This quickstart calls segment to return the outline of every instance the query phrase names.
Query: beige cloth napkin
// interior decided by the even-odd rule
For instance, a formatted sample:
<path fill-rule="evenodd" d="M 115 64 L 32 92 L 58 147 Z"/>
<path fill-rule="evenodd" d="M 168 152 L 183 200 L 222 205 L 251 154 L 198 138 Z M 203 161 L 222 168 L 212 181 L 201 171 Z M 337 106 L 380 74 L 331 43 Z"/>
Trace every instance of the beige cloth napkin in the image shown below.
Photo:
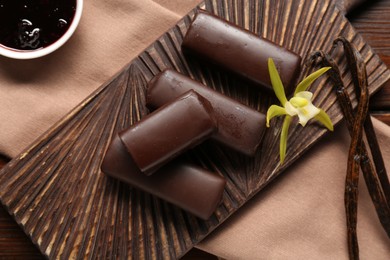
<path fill-rule="evenodd" d="M 43 58 L 27 61 L 18 61 L 0 57 L 0 153 L 12 157 L 16 155 L 93 91 L 111 77 L 197 4 L 200 0 L 86 0 L 82 19 L 76 33 L 66 45 L 53 54 Z M 339 129 L 334 134 L 310 151 L 308 155 L 277 180 L 273 185 L 262 192 L 207 239 L 198 247 L 229 259 L 315 259 L 319 258 L 340 259 L 347 257 L 345 242 L 345 225 L 343 205 L 343 188 L 348 140 L 345 130 Z M 362 191 L 360 199 L 359 218 L 359 235 L 363 256 L 370 254 L 366 259 L 390 259 L 389 242 L 379 225 L 370 201 Z M 382 144 L 389 142 L 389 128 L 376 123 L 381 128 Z M 390 157 L 389 147 L 384 147 L 387 161 Z M 330 160 L 335 164 L 324 164 Z"/>
<path fill-rule="evenodd" d="M 116 73 L 163 33 L 171 27 L 184 15 L 198 4 L 201 0 L 109 0 L 85 0 L 82 19 L 76 32 L 68 43 L 55 53 L 43 58 L 26 61 L 21 61 L 0 57 L 0 153 L 13 157 L 84 99 L 88 95 Z"/>
<path fill-rule="evenodd" d="M 295 164 L 269 185 L 203 241 L 197 247 L 201 249 L 227 259 L 348 259 L 346 235 L 346 225 L 344 205 L 344 185 L 348 150 L 350 138 L 345 125 L 342 124 L 336 128 L 335 132 L 327 136 L 317 144 Z M 361 174 L 360 176 L 358 218 L 358 235 L 361 259 L 390 259 L 390 241 L 380 224 Z M 390 169 L 390 127 L 375 119 L 374 122 L 387 169 Z"/>

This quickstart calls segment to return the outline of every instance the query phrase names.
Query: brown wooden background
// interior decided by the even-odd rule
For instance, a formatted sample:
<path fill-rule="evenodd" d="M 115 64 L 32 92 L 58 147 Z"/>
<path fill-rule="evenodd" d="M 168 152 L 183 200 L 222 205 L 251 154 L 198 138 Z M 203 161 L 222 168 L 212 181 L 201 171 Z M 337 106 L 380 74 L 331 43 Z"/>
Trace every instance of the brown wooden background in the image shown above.
<path fill-rule="evenodd" d="M 351 10 L 345 10 L 348 12 L 347 16 L 358 32 L 360 32 L 369 45 L 370 44 L 384 62 L 390 67 L 390 0 L 367 1 L 359 0 L 340 0 L 339 4 L 345 6 L 354 8 Z M 0 259 L 42 259 L 42 256 L 32 243 L 2 206 L 0 204 Z M 390 125 L 390 81 L 371 99 L 370 111 L 372 115 Z M 191 250 L 183 259 L 215 259 L 215 257 L 208 255 L 197 250 Z M 0 167 L 4 166 L 9 159 L 0 154 Z M 358 3 L 357 7 L 354 3 Z"/>

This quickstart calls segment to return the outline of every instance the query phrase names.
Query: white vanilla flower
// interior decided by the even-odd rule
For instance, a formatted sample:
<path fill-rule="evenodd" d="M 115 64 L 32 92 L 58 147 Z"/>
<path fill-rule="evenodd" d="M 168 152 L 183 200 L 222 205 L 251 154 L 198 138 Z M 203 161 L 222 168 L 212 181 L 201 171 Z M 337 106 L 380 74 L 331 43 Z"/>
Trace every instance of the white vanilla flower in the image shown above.
<path fill-rule="evenodd" d="M 284 90 L 284 88 L 278 72 L 272 59 L 268 58 L 268 65 L 271 81 L 274 91 L 282 106 L 272 105 L 268 108 L 266 122 L 268 128 L 269 126 L 269 122 L 273 117 L 285 115 L 281 134 L 280 145 L 280 160 L 282 164 L 286 153 L 288 130 L 292 117 L 298 116 L 299 122 L 304 127 L 310 119 L 314 118 L 320 122 L 331 131 L 333 131 L 333 125 L 329 117 L 326 112 L 312 104 L 313 93 L 306 90 L 312 83 L 315 80 L 331 68 L 329 67 L 325 67 L 318 70 L 306 77 L 303 81 L 299 83 L 294 93 L 294 96 L 289 100 L 287 100 Z"/>

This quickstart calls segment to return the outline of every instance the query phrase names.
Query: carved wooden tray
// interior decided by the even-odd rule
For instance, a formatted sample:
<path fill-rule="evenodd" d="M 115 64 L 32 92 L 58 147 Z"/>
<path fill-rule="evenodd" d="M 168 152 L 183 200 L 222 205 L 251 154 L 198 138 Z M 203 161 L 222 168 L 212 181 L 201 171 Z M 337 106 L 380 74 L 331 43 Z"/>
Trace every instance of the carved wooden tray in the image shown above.
<path fill-rule="evenodd" d="M 135 122 L 147 112 L 144 106 L 144 92 L 146 81 L 166 67 L 171 67 L 198 80 L 263 112 L 276 99 L 258 92 L 239 79 L 221 70 L 212 69 L 183 57 L 180 48 L 180 44 L 193 15 L 192 11 L 108 82 L 94 93 L 42 136 L 29 148 L 10 162 L 0 173 L 0 198 L 2 203 L 47 258 L 119 258 L 148 259 L 179 258 L 297 159 L 326 132 L 315 123 L 303 128 L 294 123 L 290 130 L 286 161 L 283 167 L 279 166 L 278 145 L 281 120 L 276 120 L 266 132 L 263 142 L 255 158 L 251 159 L 209 142 L 190 153 L 204 166 L 226 177 L 227 183 L 222 204 L 208 221 L 203 221 L 167 203 L 108 177 L 100 171 L 100 164 L 113 134 Z M 232 0 L 207 0 L 201 7 L 286 47 L 298 53 L 304 58 L 315 49 L 330 50 L 333 38 L 342 35 L 351 40 L 361 52 L 367 64 L 371 94 L 390 78 L 390 74 L 386 67 L 356 32 L 341 13 L 327 0 L 250 0 L 246 1 Z M 315 94 L 314 103 L 327 111 L 335 124 L 343 118 L 329 82 L 325 76 L 310 88 Z M 338 58 L 346 84 L 352 90 L 350 78 L 345 71 L 345 59 Z M 304 69 L 300 76 L 301 80 L 309 72 Z"/>

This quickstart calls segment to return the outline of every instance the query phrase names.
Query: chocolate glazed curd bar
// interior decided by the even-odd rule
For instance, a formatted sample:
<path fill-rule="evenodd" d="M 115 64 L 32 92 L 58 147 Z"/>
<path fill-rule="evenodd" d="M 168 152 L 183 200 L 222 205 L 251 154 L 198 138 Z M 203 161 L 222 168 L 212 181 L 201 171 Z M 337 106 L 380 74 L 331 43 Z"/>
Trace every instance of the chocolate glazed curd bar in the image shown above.
<path fill-rule="evenodd" d="M 119 133 L 119 137 L 136 164 L 142 172 L 148 175 L 152 174 L 159 168 L 185 151 L 199 144 L 210 137 L 216 130 L 217 127 L 212 106 L 207 100 L 193 91 L 189 90 L 176 97 L 129 128 Z"/>
<path fill-rule="evenodd" d="M 214 110 L 214 115 L 218 125 L 218 130 L 211 138 L 235 150 L 250 156 L 254 155 L 262 139 L 266 124 L 265 121 L 265 115 L 226 96 L 205 86 L 198 82 L 171 69 L 167 69 L 154 77 L 148 84 L 146 102 L 148 107 L 152 109 L 156 109 L 168 103 L 189 90 L 193 90 L 208 100 L 211 104 Z"/>
<path fill-rule="evenodd" d="M 301 57 L 298 55 L 274 43 L 251 32 L 243 29 L 227 21 L 221 19 L 215 16 L 200 10 L 195 16 L 184 38 L 182 45 L 183 52 L 202 59 L 220 66 L 237 74 L 259 85 L 264 90 L 271 92 L 272 88 L 267 65 L 268 57 L 273 59 L 279 72 L 287 94 L 291 93 L 300 69 Z"/>
<path fill-rule="evenodd" d="M 136 188 L 147 192 L 179 207 L 205 220 L 209 218 L 221 201 L 222 196 L 226 182 L 223 177 L 193 165 L 187 162 L 182 158 L 178 158 L 159 169 L 155 174 L 148 176 L 141 172 L 128 153 L 126 148 L 118 135 L 115 135 L 105 155 L 101 168 L 103 172 L 110 176 L 118 179 Z"/>

